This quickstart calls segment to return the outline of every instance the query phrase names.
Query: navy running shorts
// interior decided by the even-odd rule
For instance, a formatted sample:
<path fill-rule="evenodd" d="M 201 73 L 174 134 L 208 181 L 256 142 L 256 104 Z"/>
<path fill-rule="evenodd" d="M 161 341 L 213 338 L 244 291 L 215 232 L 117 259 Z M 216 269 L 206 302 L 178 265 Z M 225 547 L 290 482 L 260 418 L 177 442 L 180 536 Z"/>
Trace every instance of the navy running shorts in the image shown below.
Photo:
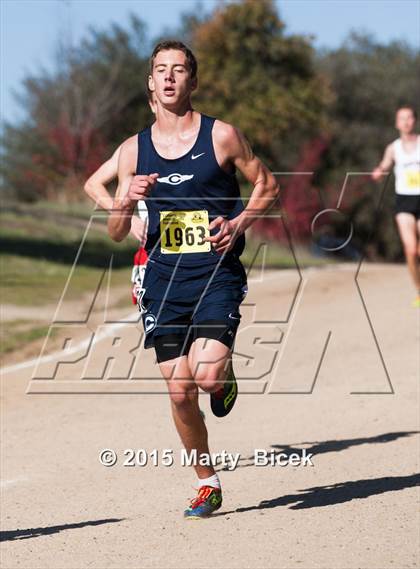
<path fill-rule="evenodd" d="M 232 349 L 241 317 L 239 308 L 247 293 L 247 279 L 245 270 L 241 262 L 237 258 L 227 263 L 221 263 L 216 269 L 212 268 L 207 274 L 196 277 L 188 276 L 188 270 L 173 277 L 163 275 L 154 267 L 154 263 L 148 262 L 143 282 L 144 292 L 142 300 L 144 311 L 142 317 L 145 334 L 144 349 L 155 347 L 158 361 L 164 361 L 187 354 L 191 345 L 196 338 L 201 337 L 216 339 Z"/>

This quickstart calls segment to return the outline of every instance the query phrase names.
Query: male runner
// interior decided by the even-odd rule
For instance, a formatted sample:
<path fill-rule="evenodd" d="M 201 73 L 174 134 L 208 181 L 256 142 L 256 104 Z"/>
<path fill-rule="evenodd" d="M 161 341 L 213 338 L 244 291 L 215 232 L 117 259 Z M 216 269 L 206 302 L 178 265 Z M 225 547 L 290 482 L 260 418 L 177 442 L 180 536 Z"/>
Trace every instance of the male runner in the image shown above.
<path fill-rule="evenodd" d="M 395 217 L 403 247 L 409 271 L 417 291 L 417 296 L 413 303 L 415 307 L 420 307 L 420 270 L 419 266 L 420 248 L 420 136 L 415 133 L 416 113 L 413 108 L 406 106 L 399 108 L 396 113 L 396 128 L 401 136 L 386 147 L 382 161 L 372 173 L 372 177 L 375 181 L 380 179 L 394 164 L 396 198 L 395 205 Z"/>
<path fill-rule="evenodd" d="M 211 408 L 218 417 L 230 412 L 236 399 L 237 387 L 231 364 L 232 348 L 240 319 L 239 306 L 246 294 L 246 275 L 239 257 L 244 249 L 244 231 L 273 204 L 280 192 L 275 178 L 254 154 L 242 134 L 232 126 L 199 113 L 192 108 L 190 98 L 197 85 L 197 62 L 191 51 L 183 43 L 170 41 L 156 45 L 150 60 L 149 87 L 158 101 L 155 124 L 123 142 L 118 170 L 119 182 L 108 227 L 111 238 L 119 242 L 130 232 L 130 220 L 139 199 L 145 199 L 149 215 L 149 223 L 146 247 L 149 257 L 144 283 L 145 292 L 143 301 L 146 311 L 143 315 L 146 348 L 154 347 L 161 372 L 167 383 L 175 425 L 186 451 L 196 450 L 198 457 L 209 457 L 208 434 L 198 406 L 198 387 L 211 394 Z M 222 496 L 219 479 L 212 465 L 196 463 L 194 467 L 198 478 L 198 494 L 184 514 L 186 518 L 204 518 L 222 506 Z M 244 210 L 235 173 L 237 167 L 254 186 L 252 197 Z"/>

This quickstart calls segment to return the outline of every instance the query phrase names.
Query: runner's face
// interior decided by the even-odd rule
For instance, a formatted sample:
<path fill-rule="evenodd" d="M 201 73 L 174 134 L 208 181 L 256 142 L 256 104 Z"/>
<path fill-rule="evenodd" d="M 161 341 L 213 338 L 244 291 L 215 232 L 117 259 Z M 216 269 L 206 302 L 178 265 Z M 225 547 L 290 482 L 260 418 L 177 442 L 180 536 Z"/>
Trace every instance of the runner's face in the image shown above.
<path fill-rule="evenodd" d="M 172 107 L 176 106 L 182 101 L 189 97 L 191 93 L 196 87 L 196 80 L 191 78 L 187 57 L 182 51 L 176 50 L 165 50 L 158 53 L 155 58 L 153 67 L 152 74 L 149 78 L 149 87 L 154 93 L 158 101 L 167 107 Z"/>
<path fill-rule="evenodd" d="M 412 110 L 407 108 L 408 109 L 401 109 L 397 111 L 396 118 L 396 128 L 403 134 L 411 134 L 414 130 L 416 120 Z"/>

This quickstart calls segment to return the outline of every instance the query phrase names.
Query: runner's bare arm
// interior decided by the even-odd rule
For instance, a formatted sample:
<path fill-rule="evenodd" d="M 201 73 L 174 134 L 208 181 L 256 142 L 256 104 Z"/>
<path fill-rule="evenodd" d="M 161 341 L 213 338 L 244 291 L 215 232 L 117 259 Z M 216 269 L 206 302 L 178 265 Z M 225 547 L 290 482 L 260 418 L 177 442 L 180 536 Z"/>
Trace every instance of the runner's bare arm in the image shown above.
<path fill-rule="evenodd" d="M 121 147 L 120 145 L 109 160 L 103 163 L 86 182 L 84 188 L 86 192 L 96 204 L 109 212 L 112 210 L 113 200 L 106 187 L 107 184 L 117 177 L 118 171 L 118 164 Z M 144 246 L 147 222 L 142 219 L 138 216 L 133 216 L 131 223 L 131 235 L 140 242 L 140 246 Z"/>
<path fill-rule="evenodd" d="M 121 241 L 126 237 L 130 230 L 132 217 L 138 202 L 147 198 L 155 184 L 159 174 L 155 173 L 148 175 L 135 175 L 137 164 L 138 146 L 137 135 L 126 140 L 122 145 L 120 155 L 118 167 L 118 185 L 113 204 L 113 208 L 110 216 L 108 220 L 108 231 L 112 239 L 116 241 Z"/>
<path fill-rule="evenodd" d="M 388 174 L 393 165 L 394 161 L 394 151 L 393 144 L 389 144 L 386 148 L 382 160 L 372 173 L 372 179 L 376 181 L 380 179 L 384 175 Z"/>
<path fill-rule="evenodd" d="M 89 177 L 84 186 L 84 190 L 95 203 L 98 206 L 108 211 L 112 210 L 113 200 L 106 187 L 106 185 L 117 177 L 119 154 L 120 156 L 121 144 L 115 151 L 110 159 L 105 162 Z"/>
<path fill-rule="evenodd" d="M 108 231 L 112 239 L 116 241 L 122 241 L 129 233 L 131 226 L 131 219 L 134 211 L 138 203 L 128 197 L 129 187 L 136 170 L 137 152 L 137 137 L 133 136 L 125 141 L 121 146 L 118 164 L 118 184 L 108 222 Z"/>
<path fill-rule="evenodd" d="M 219 251 L 228 250 L 233 246 L 232 240 L 227 235 L 233 227 L 236 236 L 244 232 L 252 223 L 272 206 L 278 197 L 280 189 L 276 179 L 259 158 L 255 156 L 247 140 L 239 130 L 228 124 L 216 121 L 213 134 L 216 155 L 219 161 L 229 162 L 237 167 L 249 182 L 253 183 L 254 189 L 246 207 L 239 215 L 228 223 L 220 217 L 216 218 L 210 225 L 210 229 L 224 225 L 225 229 L 220 231 L 213 237 L 208 237 L 209 241 L 214 243 L 215 249 Z"/>

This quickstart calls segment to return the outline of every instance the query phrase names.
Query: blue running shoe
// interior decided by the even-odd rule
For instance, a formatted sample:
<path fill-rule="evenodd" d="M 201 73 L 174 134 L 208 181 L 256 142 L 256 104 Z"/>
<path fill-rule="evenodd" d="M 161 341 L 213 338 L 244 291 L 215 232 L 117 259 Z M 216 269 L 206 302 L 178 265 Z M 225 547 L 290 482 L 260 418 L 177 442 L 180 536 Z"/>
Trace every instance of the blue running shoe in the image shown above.
<path fill-rule="evenodd" d="M 185 511 L 183 516 L 187 519 L 197 519 L 209 517 L 212 513 L 220 508 L 222 504 L 222 493 L 220 489 L 209 486 L 203 486 L 199 488 L 197 497 L 192 500 L 190 506 Z"/>

